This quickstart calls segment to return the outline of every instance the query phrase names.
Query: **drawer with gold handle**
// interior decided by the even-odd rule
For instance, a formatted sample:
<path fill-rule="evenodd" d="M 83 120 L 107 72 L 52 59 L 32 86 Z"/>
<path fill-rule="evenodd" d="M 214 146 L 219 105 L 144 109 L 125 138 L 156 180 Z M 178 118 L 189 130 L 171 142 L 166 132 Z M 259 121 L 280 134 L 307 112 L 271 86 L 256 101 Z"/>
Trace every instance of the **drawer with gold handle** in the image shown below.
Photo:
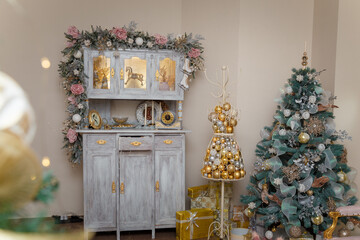
<path fill-rule="evenodd" d="M 103 139 L 98 140 L 96 141 L 99 145 L 103 145 L 107 143 L 107 141 Z"/>
<path fill-rule="evenodd" d="M 173 141 L 169 139 L 167 139 L 163 141 L 164 143 L 169 145 L 173 143 Z"/>
<path fill-rule="evenodd" d="M 123 136 L 119 137 L 119 150 L 122 151 L 137 151 L 148 150 L 152 150 L 153 146 L 153 138 L 149 136 L 129 137 L 121 137 Z"/>

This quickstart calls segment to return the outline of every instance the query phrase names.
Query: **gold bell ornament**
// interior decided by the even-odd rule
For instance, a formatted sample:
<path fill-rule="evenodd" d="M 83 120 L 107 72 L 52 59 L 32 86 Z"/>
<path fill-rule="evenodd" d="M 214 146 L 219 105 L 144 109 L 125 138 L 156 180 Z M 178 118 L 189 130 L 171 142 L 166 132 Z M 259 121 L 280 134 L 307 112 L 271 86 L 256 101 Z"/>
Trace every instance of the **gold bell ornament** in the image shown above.
<path fill-rule="evenodd" d="M 310 135 L 308 133 L 302 132 L 301 132 L 298 137 L 299 142 L 303 144 L 306 144 L 310 139 Z"/>

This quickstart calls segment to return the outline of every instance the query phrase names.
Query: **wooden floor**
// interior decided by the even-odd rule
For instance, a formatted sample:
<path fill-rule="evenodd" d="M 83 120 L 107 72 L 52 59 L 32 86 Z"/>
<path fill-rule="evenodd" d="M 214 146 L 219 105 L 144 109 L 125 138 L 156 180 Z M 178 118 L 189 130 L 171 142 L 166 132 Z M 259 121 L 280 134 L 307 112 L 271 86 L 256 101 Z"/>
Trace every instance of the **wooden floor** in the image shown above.
<path fill-rule="evenodd" d="M 120 236 L 121 240 L 152 240 L 151 231 L 129 231 L 125 232 L 121 232 Z M 157 229 L 155 233 L 155 239 L 168 240 L 176 240 L 176 230 L 175 228 L 173 229 Z M 92 240 L 116 240 L 116 232 L 98 232 Z M 83 223 L 69 223 L 65 224 L 59 224 L 58 227 L 63 229 L 66 230 L 76 230 L 83 229 Z M 208 238 L 202 238 L 204 239 L 199 239 L 201 240 L 205 240 Z M 213 240 L 217 238 L 211 238 Z"/>

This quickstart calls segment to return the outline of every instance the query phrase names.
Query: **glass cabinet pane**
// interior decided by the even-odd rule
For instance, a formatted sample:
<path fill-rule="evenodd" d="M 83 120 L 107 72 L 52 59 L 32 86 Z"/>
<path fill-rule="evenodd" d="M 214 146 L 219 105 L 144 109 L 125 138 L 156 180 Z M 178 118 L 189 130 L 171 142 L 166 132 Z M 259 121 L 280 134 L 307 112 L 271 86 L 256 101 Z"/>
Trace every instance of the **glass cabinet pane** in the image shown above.
<path fill-rule="evenodd" d="M 162 91 L 175 91 L 175 78 L 176 66 L 176 62 L 169 58 L 165 58 L 159 62 L 159 68 L 156 73 L 156 80 L 159 81 L 159 90 Z"/>
<path fill-rule="evenodd" d="M 146 90 L 146 69 L 147 61 L 138 57 L 131 57 L 133 58 L 125 59 L 124 62 L 124 66 L 125 70 L 124 77 L 124 88 L 134 88 L 139 89 Z"/>
<path fill-rule="evenodd" d="M 93 89 L 110 89 L 110 58 L 109 58 L 102 55 L 93 58 Z"/>

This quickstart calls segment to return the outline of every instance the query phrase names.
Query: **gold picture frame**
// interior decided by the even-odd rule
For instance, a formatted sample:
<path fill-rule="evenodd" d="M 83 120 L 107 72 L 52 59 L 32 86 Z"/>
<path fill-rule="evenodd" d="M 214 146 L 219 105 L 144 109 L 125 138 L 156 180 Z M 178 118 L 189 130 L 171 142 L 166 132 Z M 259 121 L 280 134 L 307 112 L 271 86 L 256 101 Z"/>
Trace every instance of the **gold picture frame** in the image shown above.
<path fill-rule="evenodd" d="M 100 115 L 96 110 L 93 110 L 89 111 L 88 117 L 90 126 L 95 129 L 100 129 L 102 126 L 102 120 Z"/>

